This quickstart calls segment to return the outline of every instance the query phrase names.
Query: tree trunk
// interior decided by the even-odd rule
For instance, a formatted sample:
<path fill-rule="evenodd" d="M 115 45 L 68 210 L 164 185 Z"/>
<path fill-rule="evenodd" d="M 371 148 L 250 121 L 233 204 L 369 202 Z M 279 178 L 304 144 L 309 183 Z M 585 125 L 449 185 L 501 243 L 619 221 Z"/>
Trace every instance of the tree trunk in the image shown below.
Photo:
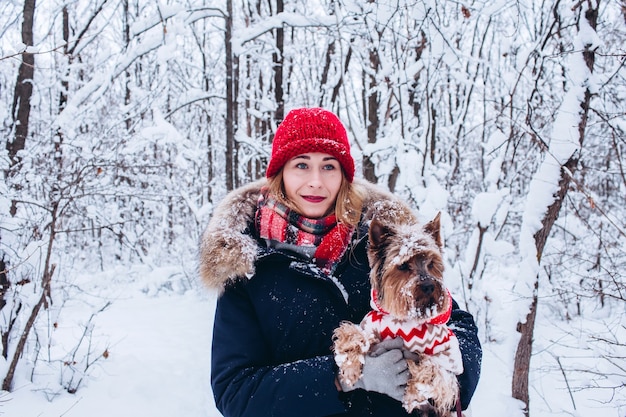
<path fill-rule="evenodd" d="M 128 0 L 124 0 L 122 3 L 122 14 L 123 32 L 124 48 L 128 50 L 130 43 L 130 35 L 131 17 L 129 8 L 129 4 Z M 131 79 L 131 73 L 129 69 L 124 70 L 124 79 L 125 77 L 124 86 L 125 91 L 124 102 L 125 106 L 128 106 L 131 102 L 131 91 L 130 87 Z M 125 120 L 126 129 L 130 132 L 132 125 L 132 121 L 130 117 Z"/>
<path fill-rule="evenodd" d="M 8 264 L 5 260 L 6 254 L 2 253 L 0 260 L 0 311 L 6 306 L 7 302 L 5 298 L 6 294 L 10 287 L 10 282 L 8 278 Z M 0 353 L 6 360 L 8 353 L 8 337 L 10 333 L 10 326 L 7 326 L 7 328 L 3 330 L 0 336 L 1 345 L 1 349 Z"/>
<path fill-rule="evenodd" d="M 61 113 L 66 106 L 68 100 L 69 86 L 69 78 L 71 69 L 72 59 L 69 49 L 69 35 L 70 31 L 69 16 L 67 5 L 62 7 L 62 33 L 64 45 L 63 47 L 64 57 L 67 67 L 63 78 L 61 81 L 61 85 L 59 97 L 59 113 Z M 57 178 L 59 181 L 63 167 L 62 146 L 64 139 L 64 135 L 61 127 L 57 127 L 56 136 L 54 142 L 54 157 L 57 167 Z"/>
<path fill-rule="evenodd" d="M 19 68 L 17 80 L 15 87 L 12 113 L 15 130 L 14 138 L 6 140 L 6 148 L 10 160 L 9 170 L 4 173 L 5 177 L 12 175 L 13 169 L 17 167 L 21 160 L 17 153 L 25 149 L 26 140 L 29 131 L 30 101 L 32 96 L 35 58 L 32 53 L 25 50 L 22 54 L 22 62 Z M 35 0 L 25 0 L 23 9 L 22 42 L 27 46 L 33 46 L 33 30 L 35 6 Z M 8 303 L 6 298 L 12 285 L 9 275 L 9 267 L 10 261 L 7 254 L 2 252 L 0 262 L 0 312 Z M 5 315 L 10 318 L 7 326 L 1 330 L 0 338 L 2 346 L 2 354 L 5 360 L 8 356 L 8 347 L 9 339 L 15 320 L 15 316 L 11 317 L 11 313 Z M 12 200 L 9 212 L 13 217 L 17 212 L 17 202 Z M 22 305 L 18 305 L 16 311 L 20 311 Z"/>
<path fill-rule="evenodd" d="M 276 108 L 275 117 L 275 121 L 281 121 L 284 117 L 284 92 L 283 88 L 284 50 L 284 29 L 281 27 L 276 29 L 276 48 L 273 54 L 274 74 L 274 88 Z M 284 10 L 284 5 L 283 0 L 276 0 L 276 14 L 282 13 Z"/>
<path fill-rule="evenodd" d="M 512 396 L 522 401 L 526 404 L 525 416 L 529 416 L 529 376 L 532 347 L 538 300 L 538 285 L 539 277 L 535 277 L 534 291 L 530 308 L 524 323 L 518 323 L 518 331 L 521 335 L 516 352 L 514 366 L 512 382 Z M 554 196 L 553 202 L 548 208 L 542 222 L 542 226 L 534 235 L 537 259 L 540 264 L 544 248 L 553 226 L 559 215 L 564 200 L 568 191 L 572 177 L 577 169 L 579 161 L 579 153 L 575 152 L 561 167 L 561 172 L 558 189 Z M 580 147 L 582 147 L 587 124 L 591 95 L 590 90 L 586 89 L 580 105 L 581 109 L 578 127 Z M 589 71 L 592 74 L 595 58 L 595 54 L 590 45 L 586 45 L 582 55 Z M 598 0 L 594 9 L 590 7 L 585 12 L 585 17 L 592 28 L 596 30 L 599 4 Z M 591 6 L 591 2 L 587 3 Z"/>
<path fill-rule="evenodd" d="M 225 19 L 225 53 L 226 57 L 225 61 L 226 79 L 226 116 L 225 125 L 226 139 L 226 164 L 225 168 L 226 180 L 226 190 L 231 192 L 235 187 L 235 175 L 234 170 L 236 169 L 234 165 L 235 141 L 235 116 L 237 109 L 235 101 L 234 86 L 234 82 L 233 78 L 235 65 L 232 48 L 233 5 L 231 0 L 227 0 L 226 4 L 227 12 Z"/>
<path fill-rule="evenodd" d="M 18 152 L 25 149 L 25 145 L 29 130 L 30 102 L 32 96 L 35 59 L 33 54 L 25 50 L 22 54 L 22 60 L 19 70 L 14 92 L 14 98 L 12 112 L 15 128 L 14 140 L 7 142 L 6 147 L 10 160 L 10 166 L 13 167 L 19 163 L 21 159 L 17 156 Z M 22 42 L 28 47 L 33 45 L 33 30 L 35 6 L 36 0 L 24 0 L 22 31 Z"/>
<path fill-rule="evenodd" d="M 366 101 L 367 105 L 366 110 L 367 117 L 366 119 L 368 144 L 376 143 L 379 123 L 379 112 L 380 102 L 376 75 L 380 65 L 378 54 L 376 50 L 371 49 L 369 54 L 370 62 L 370 74 L 366 76 L 368 80 L 366 95 Z M 365 155 L 363 159 L 363 174 L 365 179 L 371 182 L 377 183 L 375 170 L 375 166 L 369 155 Z"/>

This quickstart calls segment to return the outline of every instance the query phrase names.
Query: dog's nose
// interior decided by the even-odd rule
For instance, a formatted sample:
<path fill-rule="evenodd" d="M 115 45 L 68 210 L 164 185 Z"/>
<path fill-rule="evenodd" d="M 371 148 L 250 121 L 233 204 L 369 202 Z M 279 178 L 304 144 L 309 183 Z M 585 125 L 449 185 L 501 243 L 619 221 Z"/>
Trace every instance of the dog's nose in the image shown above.
<path fill-rule="evenodd" d="M 435 286 L 433 282 L 432 281 L 428 281 L 420 284 L 420 287 L 423 293 L 427 296 L 428 296 L 432 295 L 435 289 Z"/>

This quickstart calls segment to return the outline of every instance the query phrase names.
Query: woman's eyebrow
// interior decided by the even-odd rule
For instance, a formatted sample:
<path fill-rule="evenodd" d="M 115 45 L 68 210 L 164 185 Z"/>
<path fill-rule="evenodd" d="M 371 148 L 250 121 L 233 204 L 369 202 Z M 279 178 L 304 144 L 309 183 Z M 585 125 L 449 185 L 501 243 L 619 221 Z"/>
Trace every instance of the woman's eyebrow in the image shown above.
<path fill-rule="evenodd" d="M 305 154 L 302 154 L 300 155 L 295 156 L 291 159 L 295 160 L 296 159 L 303 159 L 310 160 L 311 158 L 310 156 Z M 323 161 L 336 160 L 338 159 L 333 156 L 330 156 L 330 155 L 323 158 Z"/>

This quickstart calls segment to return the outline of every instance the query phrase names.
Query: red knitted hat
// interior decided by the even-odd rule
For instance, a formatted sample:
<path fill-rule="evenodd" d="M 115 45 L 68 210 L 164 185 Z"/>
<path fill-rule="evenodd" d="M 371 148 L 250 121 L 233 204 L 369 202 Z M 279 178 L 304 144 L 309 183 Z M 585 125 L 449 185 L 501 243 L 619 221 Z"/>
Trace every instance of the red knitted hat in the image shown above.
<path fill-rule="evenodd" d="M 290 159 L 301 154 L 315 152 L 330 154 L 338 160 L 349 182 L 353 181 L 355 170 L 354 161 L 350 153 L 350 146 L 345 128 L 336 115 L 329 111 L 319 108 L 301 108 L 290 111 L 277 129 L 273 141 L 271 158 L 265 175 L 269 178 L 277 174 Z"/>

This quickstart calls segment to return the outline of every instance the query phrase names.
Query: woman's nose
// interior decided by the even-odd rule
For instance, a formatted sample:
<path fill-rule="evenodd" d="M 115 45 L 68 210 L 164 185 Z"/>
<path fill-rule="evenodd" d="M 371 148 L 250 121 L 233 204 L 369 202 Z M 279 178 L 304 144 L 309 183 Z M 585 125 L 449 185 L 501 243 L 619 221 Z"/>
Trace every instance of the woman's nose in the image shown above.
<path fill-rule="evenodd" d="M 322 184 L 321 177 L 320 173 L 316 171 L 312 171 L 310 176 L 309 179 L 308 183 L 309 187 L 314 188 L 318 187 Z"/>

